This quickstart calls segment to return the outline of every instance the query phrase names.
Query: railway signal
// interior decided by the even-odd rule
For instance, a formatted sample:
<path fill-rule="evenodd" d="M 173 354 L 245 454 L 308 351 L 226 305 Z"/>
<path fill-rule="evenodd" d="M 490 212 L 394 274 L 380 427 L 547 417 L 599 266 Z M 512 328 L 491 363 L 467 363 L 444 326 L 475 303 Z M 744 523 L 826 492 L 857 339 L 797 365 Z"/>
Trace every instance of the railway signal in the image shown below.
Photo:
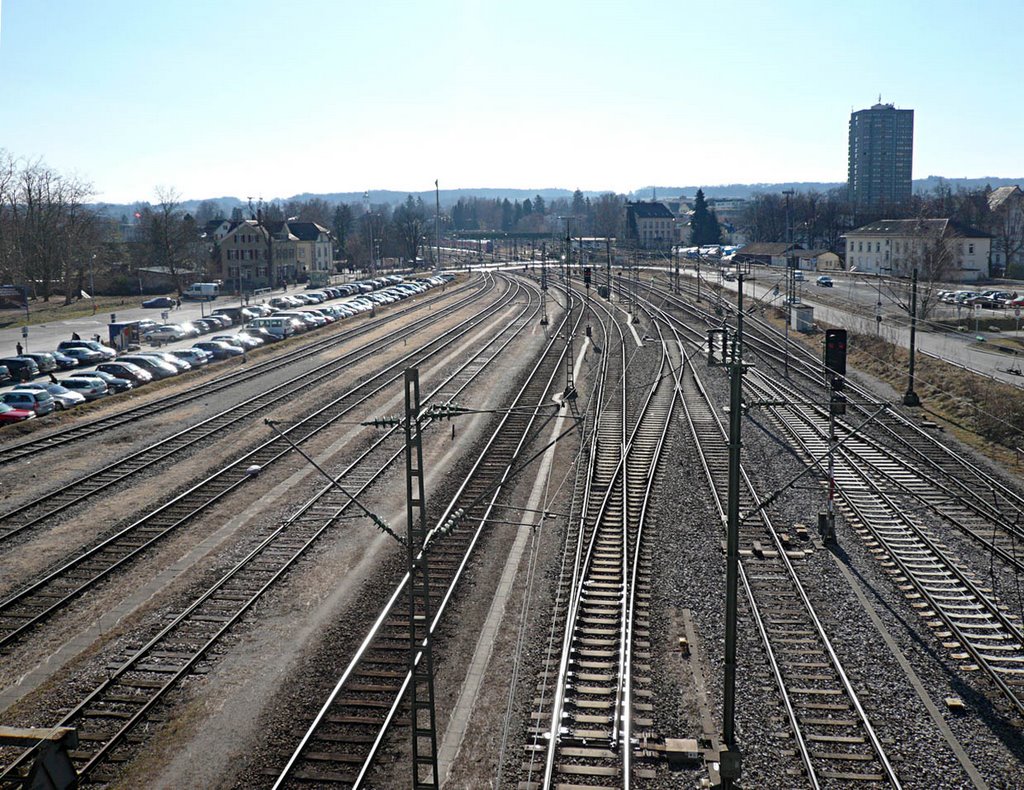
<path fill-rule="evenodd" d="M 824 363 L 826 370 L 826 381 L 833 390 L 838 391 L 843 389 L 847 366 L 847 329 L 827 329 L 825 333 L 825 342 Z"/>

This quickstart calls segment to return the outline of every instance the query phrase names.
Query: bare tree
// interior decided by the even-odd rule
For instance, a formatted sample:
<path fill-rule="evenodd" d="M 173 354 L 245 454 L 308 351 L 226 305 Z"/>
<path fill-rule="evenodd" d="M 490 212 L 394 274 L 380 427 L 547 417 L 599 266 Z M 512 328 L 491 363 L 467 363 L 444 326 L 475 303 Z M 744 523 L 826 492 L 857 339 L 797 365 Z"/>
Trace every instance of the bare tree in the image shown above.
<path fill-rule="evenodd" d="M 625 223 L 625 202 L 624 197 L 610 193 L 599 196 L 593 203 L 594 223 L 594 232 L 596 236 L 608 238 L 612 237 L 621 238 Z"/>
<path fill-rule="evenodd" d="M 158 186 L 156 190 L 157 202 L 154 206 L 144 206 L 140 208 L 139 223 L 142 229 L 143 245 L 137 249 L 140 265 L 149 264 L 163 269 L 173 281 L 175 289 L 181 294 L 183 286 L 182 275 L 194 269 L 194 237 L 190 237 L 190 227 L 194 229 L 194 222 L 188 221 L 187 216 L 181 207 L 178 193 L 173 188 Z"/>

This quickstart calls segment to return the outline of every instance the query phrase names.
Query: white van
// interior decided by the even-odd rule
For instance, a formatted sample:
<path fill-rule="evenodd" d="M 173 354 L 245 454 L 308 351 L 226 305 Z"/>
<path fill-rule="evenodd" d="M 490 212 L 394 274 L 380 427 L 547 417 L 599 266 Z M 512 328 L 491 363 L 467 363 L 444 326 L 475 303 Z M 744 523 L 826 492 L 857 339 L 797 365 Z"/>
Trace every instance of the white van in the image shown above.
<path fill-rule="evenodd" d="M 182 298 L 191 300 L 210 301 L 216 299 L 219 295 L 219 283 L 204 283 L 198 282 L 190 284 L 182 293 Z"/>
<path fill-rule="evenodd" d="M 289 318 L 276 316 L 255 318 L 245 324 L 246 328 L 251 329 L 262 329 L 280 338 L 286 338 L 294 335 L 294 327 Z"/>

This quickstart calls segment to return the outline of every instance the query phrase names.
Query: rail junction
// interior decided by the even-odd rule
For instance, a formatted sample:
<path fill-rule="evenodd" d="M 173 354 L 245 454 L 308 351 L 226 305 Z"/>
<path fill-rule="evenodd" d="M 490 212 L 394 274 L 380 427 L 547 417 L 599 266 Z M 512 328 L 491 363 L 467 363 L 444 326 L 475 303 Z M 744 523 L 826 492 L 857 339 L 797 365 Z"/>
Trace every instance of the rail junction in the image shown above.
<path fill-rule="evenodd" d="M 721 786 L 820 788 L 1007 787 L 1024 783 L 1024 638 L 1019 584 L 1024 503 L 1019 482 L 889 399 L 853 370 L 845 381 L 843 410 L 836 407 L 818 347 L 786 338 L 764 309 L 744 310 L 722 289 L 693 290 L 667 272 L 643 278 L 551 267 L 463 274 L 451 287 L 321 330 L 219 375 L 194 375 L 191 382 L 15 438 L 0 435 L 0 475 L 19 482 L 0 503 L 0 788 L 23 788 L 54 764 L 95 786 L 351 787 L 650 788 Z M 736 633 L 730 636 L 726 606 L 727 556 L 736 556 Z M 735 401 L 717 360 L 742 361 L 742 401 Z M 743 429 L 738 475 L 731 472 L 729 420 L 737 412 Z M 722 693 L 733 638 L 735 689 Z"/>

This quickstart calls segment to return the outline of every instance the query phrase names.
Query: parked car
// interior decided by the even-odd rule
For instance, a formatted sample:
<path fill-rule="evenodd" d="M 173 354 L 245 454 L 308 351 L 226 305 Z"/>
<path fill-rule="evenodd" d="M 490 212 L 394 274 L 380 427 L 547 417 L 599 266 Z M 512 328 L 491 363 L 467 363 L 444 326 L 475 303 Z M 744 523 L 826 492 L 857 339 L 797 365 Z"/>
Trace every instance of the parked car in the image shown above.
<path fill-rule="evenodd" d="M 211 357 L 205 351 L 193 347 L 188 349 L 179 349 L 171 351 L 170 353 L 189 364 L 192 368 L 196 368 L 205 365 L 209 362 Z"/>
<path fill-rule="evenodd" d="M 110 374 L 118 378 L 130 380 L 137 386 L 153 381 L 153 375 L 143 368 L 123 360 L 114 362 L 107 362 L 97 365 L 97 370 Z"/>
<path fill-rule="evenodd" d="M 73 376 L 64 379 L 60 382 L 63 386 L 84 396 L 87 401 L 92 401 L 106 396 L 110 393 L 105 381 L 95 377 Z"/>
<path fill-rule="evenodd" d="M 210 339 L 217 340 L 226 342 L 248 350 L 262 345 L 262 341 L 257 341 L 254 337 L 241 333 L 233 335 L 217 335 Z"/>
<path fill-rule="evenodd" d="M 36 377 L 40 374 L 37 364 L 33 359 L 23 356 L 10 357 L 0 358 L 0 364 L 6 367 L 14 380 L 19 381 L 26 381 Z"/>
<path fill-rule="evenodd" d="M 0 425 L 19 422 L 36 417 L 35 411 L 20 408 L 1 402 L 0 402 Z"/>
<path fill-rule="evenodd" d="M 61 341 L 58 345 L 57 350 L 65 354 L 67 349 L 76 348 L 84 348 L 89 349 L 102 355 L 107 360 L 112 360 L 116 358 L 116 351 L 94 340 L 72 340 L 68 341 Z"/>
<path fill-rule="evenodd" d="M 200 334 L 206 334 L 212 331 L 217 331 L 221 328 L 219 322 L 207 319 L 198 319 L 191 322 L 194 327 L 198 330 Z"/>
<path fill-rule="evenodd" d="M 159 358 L 140 354 L 133 354 L 121 357 L 118 361 L 124 363 L 128 363 L 138 366 L 150 374 L 154 380 L 159 380 L 171 377 L 177 375 L 179 371 L 177 367 L 166 362 Z"/>
<path fill-rule="evenodd" d="M 86 402 L 86 398 L 78 392 L 69 389 L 60 384 L 46 383 L 29 383 L 19 387 L 19 389 L 43 391 L 47 392 L 53 397 L 55 404 L 56 410 L 64 410 Z"/>
<path fill-rule="evenodd" d="M 157 308 L 166 309 L 176 307 L 176 300 L 172 298 L 164 296 L 160 296 L 145 300 L 141 303 L 143 308 Z"/>
<path fill-rule="evenodd" d="M 77 360 L 59 351 L 52 352 L 54 358 L 57 363 L 59 369 L 63 371 L 69 370 L 78 367 L 79 364 Z"/>
<path fill-rule="evenodd" d="M 988 290 L 983 292 L 980 295 L 966 299 L 966 303 L 972 305 L 978 305 L 983 308 L 998 309 L 1005 308 L 1007 304 L 1012 298 L 1012 293 L 1005 291 Z"/>
<path fill-rule="evenodd" d="M 96 378 L 101 380 L 107 385 L 108 389 L 111 393 L 118 393 L 126 391 L 134 387 L 134 382 L 130 379 L 120 377 L 105 371 L 95 370 L 91 370 L 73 374 L 73 378 Z"/>
<path fill-rule="evenodd" d="M 207 320 L 214 322 L 222 329 L 230 328 L 233 324 L 232 318 L 224 315 L 215 314 L 207 317 Z"/>
<path fill-rule="evenodd" d="M 191 369 L 191 365 L 187 362 L 177 357 L 170 352 L 150 351 L 139 352 L 139 356 L 145 356 L 158 359 L 173 366 L 180 372 L 185 372 Z"/>
<path fill-rule="evenodd" d="M 816 280 L 816 285 L 820 287 L 826 287 L 830 288 L 834 285 L 833 281 L 831 277 L 827 275 L 821 275 Z"/>
<path fill-rule="evenodd" d="M 45 352 L 25 352 L 23 356 L 33 359 L 36 363 L 40 373 L 50 373 L 58 370 L 58 365 L 56 360 L 52 354 Z"/>
<path fill-rule="evenodd" d="M 33 411 L 38 417 L 53 412 L 56 408 L 56 404 L 52 395 L 48 392 L 40 390 L 16 389 L 0 394 L 0 401 L 15 408 Z"/>
<path fill-rule="evenodd" d="M 236 356 L 241 356 L 244 352 L 243 348 L 222 341 L 214 340 L 197 342 L 192 347 L 212 354 L 213 358 L 217 360 L 227 359 Z"/>
<path fill-rule="evenodd" d="M 254 327 L 250 325 L 243 331 L 248 335 L 259 339 L 266 343 L 271 343 L 283 339 L 283 338 L 275 334 L 260 326 Z"/>
<path fill-rule="evenodd" d="M 211 338 L 211 341 L 222 342 L 232 346 L 243 350 L 247 350 L 248 346 L 234 335 L 216 335 Z"/>
<path fill-rule="evenodd" d="M 104 361 L 107 357 L 100 352 L 86 347 L 74 347 L 70 348 L 62 349 L 61 353 L 76 360 L 79 365 L 89 365 Z"/>
<path fill-rule="evenodd" d="M 143 333 L 142 339 L 148 342 L 175 342 L 186 338 L 187 334 L 183 327 L 177 324 L 164 324 L 148 330 Z"/>
<path fill-rule="evenodd" d="M 13 377 L 12 377 L 10 372 L 6 365 L 0 365 L 0 384 L 2 384 L 11 381 Z"/>

